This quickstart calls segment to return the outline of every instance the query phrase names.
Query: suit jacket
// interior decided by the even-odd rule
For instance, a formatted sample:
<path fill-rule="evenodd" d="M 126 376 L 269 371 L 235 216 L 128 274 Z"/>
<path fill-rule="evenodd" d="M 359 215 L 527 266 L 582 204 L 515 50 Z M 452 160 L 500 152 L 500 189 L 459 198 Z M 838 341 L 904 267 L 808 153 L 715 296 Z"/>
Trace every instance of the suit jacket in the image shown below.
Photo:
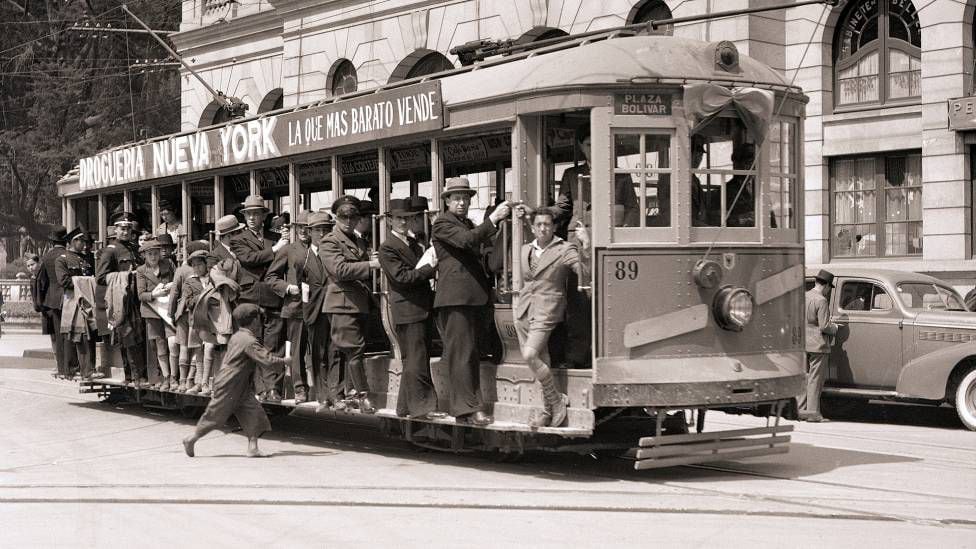
<path fill-rule="evenodd" d="M 523 285 L 514 302 L 514 317 L 520 319 L 526 316 L 552 322 L 559 322 L 564 319 L 567 300 L 567 282 L 571 273 L 575 272 L 579 274 L 581 266 L 580 259 L 576 246 L 561 239 L 550 244 L 534 262 L 534 268 L 530 267 L 529 257 L 533 250 L 532 244 L 525 244 L 520 251 L 520 258 L 523 276 Z"/>
<path fill-rule="evenodd" d="M 433 304 L 433 293 L 428 281 L 434 277 L 435 269 L 427 265 L 419 269 L 415 268 L 423 253 L 423 249 L 417 241 L 411 238 L 409 245 L 392 233 L 381 246 L 379 252 L 380 265 L 390 284 L 390 299 L 393 322 L 398 325 L 419 322 L 426 319 Z"/>
<path fill-rule="evenodd" d="M 41 263 L 42 267 L 38 274 L 38 297 L 44 310 L 61 310 L 62 306 L 63 290 L 63 286 L 59 283 L 56 272 L 56 261 L 58 257 L 66 253 L 65 247 L 61 245 L 56 245 L 51 249 L 45 253 L 41 259 Z"/>
<path fill-rule="evenodd" d="M 148 266 L 144 265 L 140 266 L 136 271 L 136 284 L 140 306 L 140 315 L 144 318 L 160 318 L 158 313 L 149 305 L 154 299 L 151 294 L 154 288 L 160 283 L 165 284 L 173 281 L 174 277 L 174 271 L 171 263 L 167 260 L 161 259 L 159 265 L 159 272 L 157 276 Z"/>
<path fill-rule="evenodd" d="M 130 270 L 134 270 L 143 262 L 138 252 L 138 246 L 131 242 L 117 242 L 105 246 L 101 251 L 97 261 L 96 272 L 97 284 L 105 286 L 109 284 L 106 278 L 108 273 Z"/>
<path fill-rule="evenodd" d="M 213 244 L 212 254 L 221 260 L 228 259 L 236 259 L 232 252 L 228 248 L 228 242 L 215 241 Z"/>
<path fill-rule="evenodd" d="M 813 288 L 805 293 L 805 305 L 806 335 L 805 344 L 807 353 L 831 353 L 831 337 L 838 332 L 838 325 L 830 321 L 830 313 L 828 301 L 817 289 Z"/>
<path fill-rule="evenodd" d="M 487 218 L 477 227 L 468 219 L 448 211 L 439 214 L 432 227 L 432 240 L 438 260 L 437 271 L 437 290 L 434 301 L 434 308 L 453 306 L 481 306 L 488 303 L 490 291 L 490 282 L 481 260 L 481 245 L 489 242 L 496 229 L 495 225 Z"/>
<path fill-rule="evenodd" d="M 287 293 L 287 286 L 292 285 L 300 287 L 299 271 L 312 254 L 310 248 L 299 242 L 293 242 L 282 248 L 276 253 L 274 259 L 269 267 L 265 277 L 265 281 L 276 295 L 283 300 L 281 312 L 281 317 L 299 319 L 304 318 L 301 295 L 291 295 Z"/>
<path fill-rule="evenodd" d="M 358 237 L 345 234 L 337 227 L 321 239 L 319 252 L 329 279 L 326 292 L 324 309 L 325 313 L 368 314 L 370 306 L 371 291 L 367 283 L 371 278 L 371 269 L 369 265 L 369 254 L 364 240 Z"/>
<path fill-rule="evenodd" d="M 239 283 L 241 288 L 239 300 L 256 303 L 263 307 L 280 308 L 282 303 L 281 299 L 264 280 L 268 269 L 274 259 L 275 253 L 272 249 L 273 244 L 271 240 L 256 235 L 251 231 L 246 229 L 232 237 L 229 243 L 230 250 L 235 255 L 241 266 Z"/>

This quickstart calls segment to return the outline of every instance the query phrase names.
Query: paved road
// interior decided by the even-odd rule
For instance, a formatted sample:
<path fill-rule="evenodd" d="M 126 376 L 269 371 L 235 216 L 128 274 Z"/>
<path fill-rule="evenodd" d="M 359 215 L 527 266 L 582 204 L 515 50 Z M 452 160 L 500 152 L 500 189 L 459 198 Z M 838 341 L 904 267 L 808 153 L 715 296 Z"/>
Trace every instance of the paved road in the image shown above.
<path fill-rule="evenodd" d="M 75 385 L 51 379 L 45 368 L 19 368 L 17 359 L 0 359 L 0 499 L 0 547 L 127 546 L 171 547 L 266 545 L 310 546 L 485 547 L 598 547 L 619 546 L 714 547 L 798 546 L 976 547 L 976 434 L 962 430 L 951 411 L 902 406 L 871 409 L 868 419 L 799 425 L 789 455 L 637 473 L 621 461 L 564 455 L 534 455 L 520 463 L 502 464 L 480 457 L 421 452 L 358 424 L 333 424 L 293 417 L 275 419 L 275 430 L 261 443 L 271 459 L 251 460 L 241 457 L 246 440 L 238 434 L 213 433 L 198 444 L 198 458 L 184 457 L 179 441 L 194 424 L 176 414 L 102 403 L 90 395 L 79 395 Z M 752 425 L 756 419 L 715 414 L 712 421 L 727 427 Z"/>

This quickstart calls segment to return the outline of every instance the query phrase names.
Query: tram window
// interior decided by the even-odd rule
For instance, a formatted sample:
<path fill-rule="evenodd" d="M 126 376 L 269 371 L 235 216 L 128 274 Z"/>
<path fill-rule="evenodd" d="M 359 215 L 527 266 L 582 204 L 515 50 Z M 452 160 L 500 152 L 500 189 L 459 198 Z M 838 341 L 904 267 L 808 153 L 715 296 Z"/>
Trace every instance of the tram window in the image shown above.
<path fill-rule="evenodd" d="M 355 196 L 361 200 L 370 200 L 374 205 L 378 205 L 379 199 L 378 172 L 378 155 L 376 150 L 340 157 L 340 170 L 342 177 L 344 193 Z"/>
<path fill-rule="evenodd" d="M 335 196 L 331 170 L 331 161 L 323 160 L 300 164 L 296 166 L 299 181 L 300 209 L 315 211 L 322 209 L 329 210 L 336 197 Z"/>
<path fill-rule="evenodd" d="M 265 218 L 265 229 L 276 234 L 282 234 L 278 216 L 290 211 L 291 201 L 289 186 L 289 171 L 287 166 L 275 166 L 275 167 L 258 170 L 256 176 L 259 192 L 272 213 Z"/>
<path fill-rule="evenodd" d="M 233 214 L 242 219 L 239 210 L 243 202 L 250 193 L 250 177 L 249 173 L 240 173 L 225 176 L 223 186 L 224 202 L 224 206 L 223 210 L 225 214 Z"/>
<path fill-rule="evenodd" d="M 71 200 L 74 212 L 75 224 L 79 225 L 87 231 L 97 234 L 99 230 L 98 217 L 98 196 L 90 196 Z"/>
<path fill-rule="evenodd" d="M 215 207 L 214 186 L 213 180 L 209 178 L 188 183 L 188 188 L 190 200 L 190 221 L 189 234 L 191 240 L 205 240 L 209 238 L 210 231 L 214 230 L 215 216 L 216 211 Z"/>
<path fill-rule="evenodd" d="M 616 134 L 613 139 L 614 177 L 614 191 L 613 214 L 615 227 L 669 227 L 671 223 L 670 177 L 671 165 L 670 160 L 671 152 L 670 135 L 641 133 L 639 134 Z M 586 139 L 583 146 L 589 146 Z"/>
<path fill-rule="evenodd" d="M 693 227 L 756 227 L 755 213 L 756 147 L 742 122 L 737 118 L 723 116 L 717 118 L 703 128 L 692 137 L 691 158 L 692 186 L 692 213 Z"/>
<path fill-rule="evenodd" d="M 111 225 L 111 219 L 113 215 L 123 211 L 124 207 L 124 200 L 122 192 L 110 193 L 105 195 L 106 210 L 108 221 Z"/>
<path fill-rule="evenodd" d="M 440 147 L 445 178 L 465 176 L 477 193 L 472 199 L 468 214 L 475 223 L 482 222 L 486 212 L 496 204 L 510 197 L 514 182 L 511 167 L 511 133 L 503 133 L 441 141 Z"/>
<path fill-rule="evenodd" d="M 145 188 L 131 191 L 130 196 L 130 210 L 135 216 L 137 220 L 139 233 L 147 232 L 152 233 L 153 229 L 152 219 L 151 196 L 151 188 Z"/>
<path fill-rule="evenodd" d="M 775 121 L 770 125 L 768 139 L 770 144 L 769 151 L 769 188 L 765 195 L 768 201 L 769 215 L 766 221 L 766 226 L 773 228 L 796 228 L 795 205 L 797 178 L 795 157 L 797 144 L 796 135 L 797 123 L 790 121 Z"/>
<path fill-rule="evenodd" d="M 585 168 L 586 162 L 578 145 L 578 138 L 588 133 L 590 121 L 590 113 L 587 109 L 545 117 L 545 132 L 544 180 L 543 195 L 537 199 L 539 204 L 554 205 L 560 202 L 560 197 L 572 201 L 572 197 L 577 195 L 579 190 L 570 187 L 578 187 L 579 179 L 573 176 Z M 563 239 L 570 238 L 570 232 L 575 230 L 569 216 L 556 220 L 555 233 Z"/>
<path fill-rule="evenodd" d="M 412 145 L 390 149 L 389 154 L 389 166 L 391 189 L 390 198 L 404 198 L 414 195 L 422 196 L 433 199 L 433 190 L 430 159 L 430 143 L 420 143 Z"/>

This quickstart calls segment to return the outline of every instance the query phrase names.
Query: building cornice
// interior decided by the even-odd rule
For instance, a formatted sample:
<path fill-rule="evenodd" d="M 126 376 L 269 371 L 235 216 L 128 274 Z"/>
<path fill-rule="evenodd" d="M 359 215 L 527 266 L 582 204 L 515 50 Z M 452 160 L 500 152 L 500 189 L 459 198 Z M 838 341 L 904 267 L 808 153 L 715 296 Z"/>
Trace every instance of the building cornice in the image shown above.
<path fill-rule="evenodd" d="M 206 49 L 216 46 L 222 48 L 229 42 L 246 41 L 261 35 L 273 33 L 279 37 L 283 27 L 283 21 L 281 15 L 275 10 L 271 10 L 241 17 L 222 23 L 215 23 L 190 30 L 173 34 L 169 37 L 180 53 L 190 53 L 194 50 Z"/>
<path fill-rule="evenodd" d="M 368 22 L 405 14 L 434 6 L 445 6 L 462 2 L 465 0 L 418 0 L 406 5 L 394 5 L 387 9 L 379 10 L 371 10 L 362 14 L 349 17 L 338 17 L 317 20 L 310 24 L 304 24 L 299 28 L 282 33 L 284 38 L 289 38 L 301 33 L 329 28 L 342 28 Z M 321 14 L 324 5 L 329 5 L 332 10 L 344 7 L 350 8 L 362 4 L 368 4 L 369 0 L 334 0 L 327 2 L 323 2 L 315 0 L 279 0 L 274 3 L 280 16 L 284 20 L 298 19 L 312 13 Z"/>

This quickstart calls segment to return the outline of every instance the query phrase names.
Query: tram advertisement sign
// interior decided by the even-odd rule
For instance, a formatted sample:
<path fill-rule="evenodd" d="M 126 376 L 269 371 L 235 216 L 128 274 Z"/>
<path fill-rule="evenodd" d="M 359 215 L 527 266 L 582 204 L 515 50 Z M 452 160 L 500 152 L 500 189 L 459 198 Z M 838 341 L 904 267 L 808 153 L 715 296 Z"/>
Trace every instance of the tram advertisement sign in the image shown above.
<path fill-rule="evenodd" d="M 305 108 L 275 116 L 248 120 L 206 131 L 178 135 L 154 142 L 110 150 L 80 161 L 80 189 L 87 190 L 241 164 L 440 129 L 444 127 L 443 106 L 439 81 L 432 81 L 375 93 L 339 102 Z"/>
<path fill-rule="evenodd" d="M 614 115 L 650 115 L 669 116 L 672 112 L 672 95 L 668 93 L 627 93 L 625 94 L 614 94 Z"/>

